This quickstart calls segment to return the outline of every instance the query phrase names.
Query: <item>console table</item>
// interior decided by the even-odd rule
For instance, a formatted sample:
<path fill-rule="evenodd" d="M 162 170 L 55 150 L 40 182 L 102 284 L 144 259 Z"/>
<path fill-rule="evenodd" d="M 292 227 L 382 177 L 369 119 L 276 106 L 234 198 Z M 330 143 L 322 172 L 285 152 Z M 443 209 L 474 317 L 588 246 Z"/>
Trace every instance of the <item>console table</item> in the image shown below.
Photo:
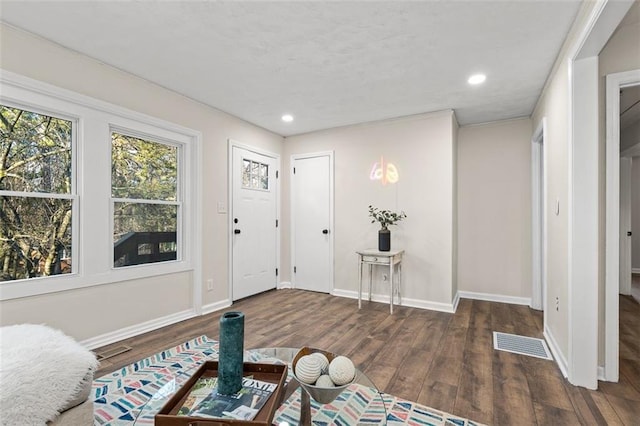
<path fill-rule="evenodd" d="M 368 299 L 371 302 L 372 284 L 372 274 L 374 265 L 380 265 L 389 267 L 390 307 L 390 313 L 393 314 L 394 297 L 397 293 L 399 305 L 401 301 L 400 291 L 402 276 L 402 258 L 405 250 L 380 251 L 376 249 L 366 249 L 356 252 L 359 258 L 358 267 L 358 308 L 361 309 L 362 291 L 362 269 L 366 263 L 369 267 L 369 276 Z M 396 267 L 398 273 L 394 274 Z"/>

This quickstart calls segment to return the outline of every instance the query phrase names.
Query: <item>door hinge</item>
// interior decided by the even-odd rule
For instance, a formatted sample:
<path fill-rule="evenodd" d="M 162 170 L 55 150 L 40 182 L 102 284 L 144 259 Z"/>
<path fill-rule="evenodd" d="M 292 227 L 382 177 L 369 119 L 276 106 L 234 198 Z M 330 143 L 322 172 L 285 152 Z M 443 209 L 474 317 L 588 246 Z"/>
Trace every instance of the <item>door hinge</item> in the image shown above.
<path fill-rule="evenodd" d="M 278 272 L 279 272 L 277 267 L 276 270 L 276 276 L 278 276 Z"/>
<path fill-rule="evenodd" d="M 276 170 L 276 179 L 280 178 L 279 177 L 279 171 Z"/>
<path fill-rule="evenodd" d="M 279 225 L 279 222 L 277 218 L 276 220 L 276 227 L 280 226 Z"/>
<path fill-rule="evenodd" d="M 297 267 L 295 265 L 294 267 L 293 270 L 294 268 L 294 273 L 298 272 L 297 271 Z"/>

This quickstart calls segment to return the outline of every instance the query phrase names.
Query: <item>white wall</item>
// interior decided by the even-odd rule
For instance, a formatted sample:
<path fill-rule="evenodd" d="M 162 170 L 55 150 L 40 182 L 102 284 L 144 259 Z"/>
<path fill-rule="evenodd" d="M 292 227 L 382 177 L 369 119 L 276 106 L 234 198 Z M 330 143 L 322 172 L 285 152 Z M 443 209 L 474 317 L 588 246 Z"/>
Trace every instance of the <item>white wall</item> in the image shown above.
<path fill-rule="evenodd" d="M 357 291 L 357 261 L 356 250 L 377 247 L 377 225 L 370 223 L 367 206 L 372 205 L 385 209 L 404 210 L 408 217 L 392 229 L 392 248 L 404 248 L 406 253 L 403 263 L 403 304 L 443 308 L 451 306 L 455 277 L 454 239 L 455 225 L 454 217 L 455 199 L 455 120 L 451 111 L 438 112 L 330 130 L 286 138 L 283 161 L 289 170 L 290 155 L 331 150 L 335 151 L 335 289 L 340 293 Z M 283 249 L 282 254 L 283 270 L 287 275 L 290 269 L 289 224 L 289 172 L 283 174 Z M 384 186 L 378 181 L 371 181 L 369 177 L 372 165 L 382 157 L 397 166 L 399 173 L 399 183 Z M 385 288 L 375 287 L 374 293 L 386 294 Z"/>
<path fill-rule="evenodd" d="M 531 255 L 531 144 L 532 126 L 529 118 L 459 128 L 458 141 L 458 246 L 459 250 L 458 267 L 459 291 L 492 294 L 530 299 L 532 282 Z"/>
<path fill-rule="evenodd" d="M 547 335 L 551 338 L 563 359 L 560 363 L 566 363 L 569 345 L 569 302 L 568 298 L 569 244 L 568 235 L 569 225 L 568 211 L 569 193 L 569 154 L 568 150 L 569 136 L 569 80 L 568 59 L 569 51 L 584 28 L 595 3 L 585 3 L 581 8 L 554 65 L 532 115 L 532 128 L 537 128 L 545 116 L 547 120 L 547 137 L 544 142 L 547 156 L 547 194 L 546 198 L 547 212 L 547 273 L 546 316 Z M 556 215 L 556 204 L 559 208 Z"/>
<path fill-rule="evenodd" d="M 568 68 L 564 61 L 551 80 L 547 89 L 541 97 L 533 117 L 533 128 L 537 127 L 545 116 L 547 120 L 547 137 L 544 142 L 547 155 L 547 194 L 545 202 L 548 207 L 547 212 L 547 289 L 546 306 L 551 307 L 546 313 L 547 325 L 563 354 L 568 355 L 568 206 L 568 117 Z M 555 214 L 556 201 L 559 203 L 559 214 Z M 552 308 L 556 306 L 556 298 L 558 298 L 558 310 Z"/>
<path fill-rule="evenodd" d="M 206 106 L 175 93 L 25 32 L 0 23 L 1 68 L 32 78 L 200 131 L 203 135 L 202 216 L 202 279 L 214 279 L 214 291 L 208 292 L 204 287 L 202 296 L 204 305 L 215 306 L 228 300 L 227 215 L 217 213 L 217 202 L 227 203 L 227 139 L 232 138 L 243 143 L 276 153 L 281 153 L 283 138 L 227 114 Z M 78 290 L 0 302 L 0 323 L 4 325 L 28 321 L 52 324 L 78 339 L 83 340 L 192 309 L 192 293 L 194 289 L 192 274 L 187 273 L 153 279 L 110 284 Z"/>
<path fill-rule="evenodd" d="M 621 129 L 620 140 L 621 152 L 635 145 L 640 143 L 640 120 L 635 123 L 630 125 L 624 129 Z"/>

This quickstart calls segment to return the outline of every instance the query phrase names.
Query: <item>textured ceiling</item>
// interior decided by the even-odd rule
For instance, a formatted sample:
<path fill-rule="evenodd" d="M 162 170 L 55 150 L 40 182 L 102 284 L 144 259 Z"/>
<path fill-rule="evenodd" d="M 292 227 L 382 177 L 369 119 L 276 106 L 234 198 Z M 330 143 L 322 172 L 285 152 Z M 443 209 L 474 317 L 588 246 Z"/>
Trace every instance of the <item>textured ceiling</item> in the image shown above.
<path fill-rule="evenodd" d="M 229 113 L 284 136 L 340 126 L 445 109 L 454 109 L 461 125 L 530 115 L 581 2 L 577 1 L 524 1 L 322 2 L 101 1 L 1 1 L 0 19 L 6 22 Z M 474 88 L 465 81 L 473 72 L 486 72 L 488 82 Z M 279 119 L 284 112 L 295 116 L 293 123 L 284 123 Z"/>

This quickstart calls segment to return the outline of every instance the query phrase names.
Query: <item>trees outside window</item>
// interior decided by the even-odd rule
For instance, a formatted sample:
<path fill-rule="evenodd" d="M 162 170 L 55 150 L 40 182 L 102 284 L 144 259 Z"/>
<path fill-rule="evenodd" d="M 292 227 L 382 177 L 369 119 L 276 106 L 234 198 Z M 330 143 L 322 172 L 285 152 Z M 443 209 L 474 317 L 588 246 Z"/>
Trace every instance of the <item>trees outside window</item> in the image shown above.
<path fill-rule="evenodd" d="M 131 136 L 121 132 L 113 131 L 111 136 L 113 223 L 114 255 L 114 266 L 118 267 L 174 260 L 178 259 L 178 234 L 181 203 L 178 178 L 179 157 L 180 151 L 178 146 Z"/>
<path fill-rule="evenodd" d="M 193 273 L 194 283 L 200 283 L 200 194 L 201 133 L 195 130 L 6 71 L 0 74 L 0 236 L 0 301 L 8 300 L 172 274 Z"/>
<path fill-rule="evenodd" d="M 73 157 L 74 121 L 4 105 L 0 106 L 0 281 L 7 281 L 48 276 L 72 272 L 72 245 L 73 209 L 75 198 L 73 176 Z"/>

